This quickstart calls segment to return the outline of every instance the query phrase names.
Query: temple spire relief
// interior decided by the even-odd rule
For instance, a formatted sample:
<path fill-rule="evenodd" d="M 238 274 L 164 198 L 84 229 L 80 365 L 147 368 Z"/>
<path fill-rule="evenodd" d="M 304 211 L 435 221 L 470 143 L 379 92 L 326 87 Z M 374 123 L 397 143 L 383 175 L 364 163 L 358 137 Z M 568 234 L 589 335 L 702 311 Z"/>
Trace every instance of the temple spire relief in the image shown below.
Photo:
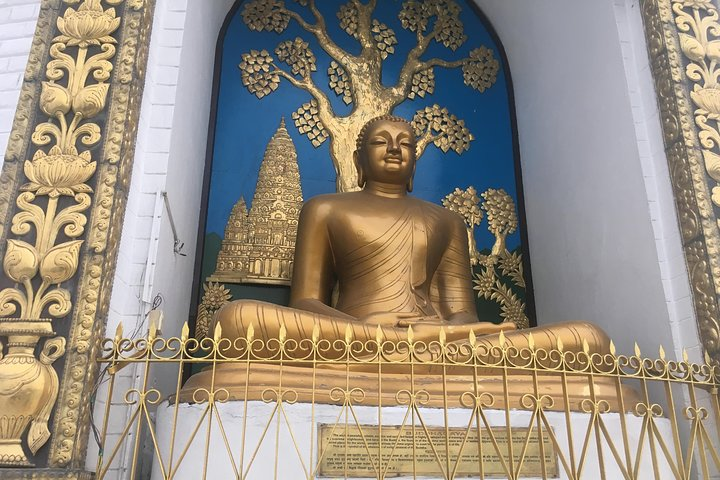
<path fill-rule="evenodd" d="M 208 277 L 204 295 L 198 310 L 197 332 L 199 336 L 204 335 L 214 312 L 231 299 L 229 290 L 222 286 L 223 283 L 252 283 L 290 286 L 299 214 L 303 202 L 296 148 L 286 128 L 284 117 L 268 144 L 260 167 L 255 191 L 249 211 L 244 197 L 240 198 L 233 207 L 227 222 L 224 236 L 213 274 Z"/>

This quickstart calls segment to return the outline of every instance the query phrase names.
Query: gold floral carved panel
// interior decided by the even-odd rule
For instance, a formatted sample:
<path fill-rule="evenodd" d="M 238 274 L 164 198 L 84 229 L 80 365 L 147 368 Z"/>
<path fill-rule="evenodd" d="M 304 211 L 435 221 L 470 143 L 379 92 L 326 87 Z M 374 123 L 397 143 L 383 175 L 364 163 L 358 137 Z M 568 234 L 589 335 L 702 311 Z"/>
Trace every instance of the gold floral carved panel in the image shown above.
<path fill-rule="evenodd" d="M 701 342 L 706 353 L 716 362 L 720 361 L 720 334 L 718 296 L 720 292 L 720 231 L 718 221 L 720 201 L 720 87 L 717 80 L 720 75 L 720 29 L 717 6 L 712 0 L 645 0 L 642 5 L 648 49 L 661 115 L 666 155 L 668 162 Z"/>
<path fill-rule="evenodd" d="M 3 275 L 0 281 L 0 334 L 3 346 L 0 371 L 0 467 L 58 467 L 74 469 L 83 467 L 95 373 L 96 340 L 105 328 L 101 321 L 106 315 L 134 145 L 142 83 L 154 2 L 145 0 L 44 0 L 0 181 L 0 211 L 3 221 L 0 241 Z"/>

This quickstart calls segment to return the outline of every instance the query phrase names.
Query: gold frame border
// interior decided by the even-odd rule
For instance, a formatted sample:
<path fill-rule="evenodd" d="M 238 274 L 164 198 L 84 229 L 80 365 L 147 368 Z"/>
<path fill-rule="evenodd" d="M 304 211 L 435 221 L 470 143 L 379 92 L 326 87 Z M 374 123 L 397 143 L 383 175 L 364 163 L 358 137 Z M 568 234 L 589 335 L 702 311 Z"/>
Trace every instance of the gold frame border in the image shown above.
<path fill-rule="evenodd" d="M 67 468 L 65 475 L 83 466 L 89 427 L 87 401 L 97 369 L 93 360 L 105 324 L 97 319 L 104 319 L 107 313 L 133 158 L 142 90 L 155 0 L 127 0 L 122 23 L 115 35 L 119 40 L 107 120 L 102 141 L 103 162 L 96 174 L 98 178 L 86 239 L 88 248 L 82 259 L 70 332 L 59 396 L 53 422 L 48 467 Z M 703 160 L 690 94 L 691 83 L 686 74 L 679 32 L 672 8 L 673 3 L 711 5 L 702 13 L 710 15 L 717 7 L 708 0 L 643 0 L 642 10 L 648 49 L 660 107 L 665 145 L 701 339 L 706 352 L 716 361 L 720 360 L 718 293 L 720 289 L 720 231 L 711 198 L 711 186 Z M 4 253 L 8 227 L 22 178 L 21 167 L 29 151 L 30 135 L 39 120 L 35 118 L 43 73 L 47 65 L 50 41 L 56 34 L 56 20 L 64 3 L 60 0 L 43 0 L 0 180 L 0 253 Z M 57 478 L 56 472 L 24 470 L 30 478 Z"/>
<path fill-rule="evenodd" d="M 700 133 L 697 127 L 693 103 L 690 92 L 694 82 L 688 77 L 686 67 L 691 62 L 681 47 L 681 31 L 678 25 L 678 14 L 672 7 L 696 10 L 700 18 L 709 18 L 717 14 L 716 5 L 710 0 L 642 0 L 641 9 L 651 68 L 655 84 L 662 125 L 663 136 L 681 235 L 701 344 L 706 354 L 716 363 L 720 362 L 720 346 L 717 341 L 720 336 L 718 296 L 720 292 L 720 230 L 711 198 L 711 187 L 703 157 Z"/>
<path fill-rule="evenodd" d="M 111 84 L 112 90 L 107 109 L 108 115 L 105 127 L 106 135 L 101 146 L 103 165 L 98 168 L 96 190 L 86 238 L 88 253 L 82 259 L 64 369 L 53 424 L 49 461 L 51 467 L 72 466 L 83 469 L 89 434 L 89 398 L 94 382 L 97 372 L 98 341 L 104 334 L 104 321 L 96 321 L 107 317 L 133 162 L 149 47 L 155 0 L 126 0 L 126 7 L 117 37 L 119 45 Z"/>
<path fill-rule="evenodd" d="M 110 81 L 111 89 L 105 109 L 106 117 L 102 130 L 102 138 L 97 150 L 99 156 L 95 187 L 75 289 L 71 293 L 74 301 L 69 330 L 59 393 L 53 416 L 47 468 L 15 470 L 19 478 L 91 478 L 83 471 L 89 433 L 89 402 L 97 372 L 96 356 L 99 340 L 104 332 L 104 321 L 107 314 L 133 161 L 155 0 L 110 0 L 109 4 L 120 9 L 121 24 L 113 35 L 117 42 L 117 52 L 112 61 L 114 66 Z M 25 181 L 22 166 L 31 151 L 31 134 L 36 126 L 44 120 L 36 114 L 44 74 L 50 60 L 49 51 L 52 39 L 61 33 L 57 26 L 57 20 L 68 6 L 77 8 L 78 0 L 42 0 L 40 12 L 0 179 L 0 257 L 4 256 L 11 219 L 16 211 L 15 201 L 21 184 Z"/>

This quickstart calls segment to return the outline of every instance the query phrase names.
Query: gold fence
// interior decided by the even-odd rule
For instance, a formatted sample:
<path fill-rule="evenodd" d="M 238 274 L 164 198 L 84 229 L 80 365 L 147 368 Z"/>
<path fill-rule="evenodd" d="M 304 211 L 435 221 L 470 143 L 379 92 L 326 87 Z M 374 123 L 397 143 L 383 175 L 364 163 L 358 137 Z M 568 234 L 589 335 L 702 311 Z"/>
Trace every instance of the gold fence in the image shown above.
<path fill-rule="evenodd" d="M 160 338 L 153 327 L 144 339 L 126 339 L 119 328 L 114 339 L 105 339 L 100 359 L 102 375 L 96 393 L 96 441 L 98 450 L 97 479 L 115 478 L 118 468 L 126 468 L 130 478 L 174 479 L 365 478 L 465 478 L 674 479 L 715 478 L 720 470 L 718 367 L 690 362 L 685 352 L 682 361 L 667 360 L 661 347 L 657 359 L 643 357 L 637 346 L 634 355 L 618 355 L 612 345 L 607 354 L 566 351 L 561 344 L 554 350 L 512 347 L 501 337 L 498 347 L 484 347 L 471 335 L 466 343 L 447 343 L 442 331 L 435 342 L 416 342 L 410 328 L 406 341 L 387 342 L 379 335 L 373 342 L 356 342 L 349 331 L 343 340 L 321 339 L 316 329 L 311 339 L 297 341 L 281 338 L 264 341 L 250 334 L 231 343 L 217 329 L 213 338 L 190 339 L 186 325 L 180 337 Z M 196 372 L 183 386 L 183 371 L 189 368 Z"/>

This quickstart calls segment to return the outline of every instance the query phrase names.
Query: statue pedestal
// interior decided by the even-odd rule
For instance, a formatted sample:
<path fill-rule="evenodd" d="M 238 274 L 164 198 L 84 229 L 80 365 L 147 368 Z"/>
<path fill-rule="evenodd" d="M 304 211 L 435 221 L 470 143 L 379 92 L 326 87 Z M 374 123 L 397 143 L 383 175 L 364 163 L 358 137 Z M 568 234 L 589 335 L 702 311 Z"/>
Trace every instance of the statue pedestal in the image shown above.
<path fill-rule="evenodd" d="M 377 478 L 375 473 L 361 474 L 362 468 L 372 469 L 381 451 L 384 464 L 393 468 L 402 463 L 398 474 L 389 469 L 387 477 L 413 479 L 412 466 L 414 462 L 418 478 L 435 479 L 444 476 L 430 473 L 432 469 L 447 468 L 445 439 L 450 438 L 447 444 L 472 460 L 456 471 L 457 478 L 479 478 L 479 475 L 462 474 L 462 468 L 477 468 L 478 448 L 476 425 L 481 424 L 485 476 L 504 479 L 501 462 L 484 427 L 489 425 L 501 449 L 506 448 L 506 410 L 482 410 L 487 423 L 474 417 L 472 409 L 418 407 L 414 416 L 414 443 L 412 412 L 407 406 L 378 407 L 361 405 L 354 399 L 352 406 L 291 403 L 294 399 L 287 392 L 282 403 L 257 401 L 231 401 L 217 404 L 211 413 L 207 404 L 162 404 L 157 409 L 156 434 L 166 473 L 170 459 L 170 447 L 173 442 L 172 469 L 178 468 L 174 478 L 184 479 L 207 478 L 236 478 L 238 472 L 250 479 L 344 478 L 345 462 L 351 463 L 347 478 Z M 563 412 L 543 412 L 557 440 L 558 447 L 569 463 L 571 442 L 576 466 L 586 446 L 582 478 L 600 478 L 601 467 L 607 479 L 624 477 L 602 432 L 598 433 L 604 448 L 598 453 L 595 430 L 587 436 L 591 414 L 572 412 L 567 420 Z M 654 476 L 649 442 L 643 428 L 643 419 L 632 414 L 607 413 L 601 415 L 607 433 L 623 463 L 625 458 L 621 419 L 623 414 L 628 447 L 633 465 L 638 452 L 642 450 L 637 479 L 670 478 L 672 473 L 657 445 L 658 477 Z M 510 410 L 509 417 L 514 445 L 516 469 L 528 427 L 538 426 L 532 411 Z M 539 448 L 540 442 L 531 441 L 519 478 L 542 478 Z M 568 478 L 548 436 L 544 455 L 547 478 Z M 669 420 L 654 419 L 660 435 L 667 441 L 672 438 Z M 318 471 L 318 437 L 322 437 L 321 448 L 324 477 Z M 156 457 L 153 467 L 153 480 L 163 478 L 160 464 Z M 382 434 L 378 436 L 378 423 L 382 424 Z M 530 438 L 538 439 L 536 429 Z M 382 448 L 378 448 L 378 438 L 382 439 Z M 450 472 L 456 467 L 450 461 Z M 428 437 L 436 447 L 429 446 Z M 362 435 L 356 425 L 362 425 Z"/>

